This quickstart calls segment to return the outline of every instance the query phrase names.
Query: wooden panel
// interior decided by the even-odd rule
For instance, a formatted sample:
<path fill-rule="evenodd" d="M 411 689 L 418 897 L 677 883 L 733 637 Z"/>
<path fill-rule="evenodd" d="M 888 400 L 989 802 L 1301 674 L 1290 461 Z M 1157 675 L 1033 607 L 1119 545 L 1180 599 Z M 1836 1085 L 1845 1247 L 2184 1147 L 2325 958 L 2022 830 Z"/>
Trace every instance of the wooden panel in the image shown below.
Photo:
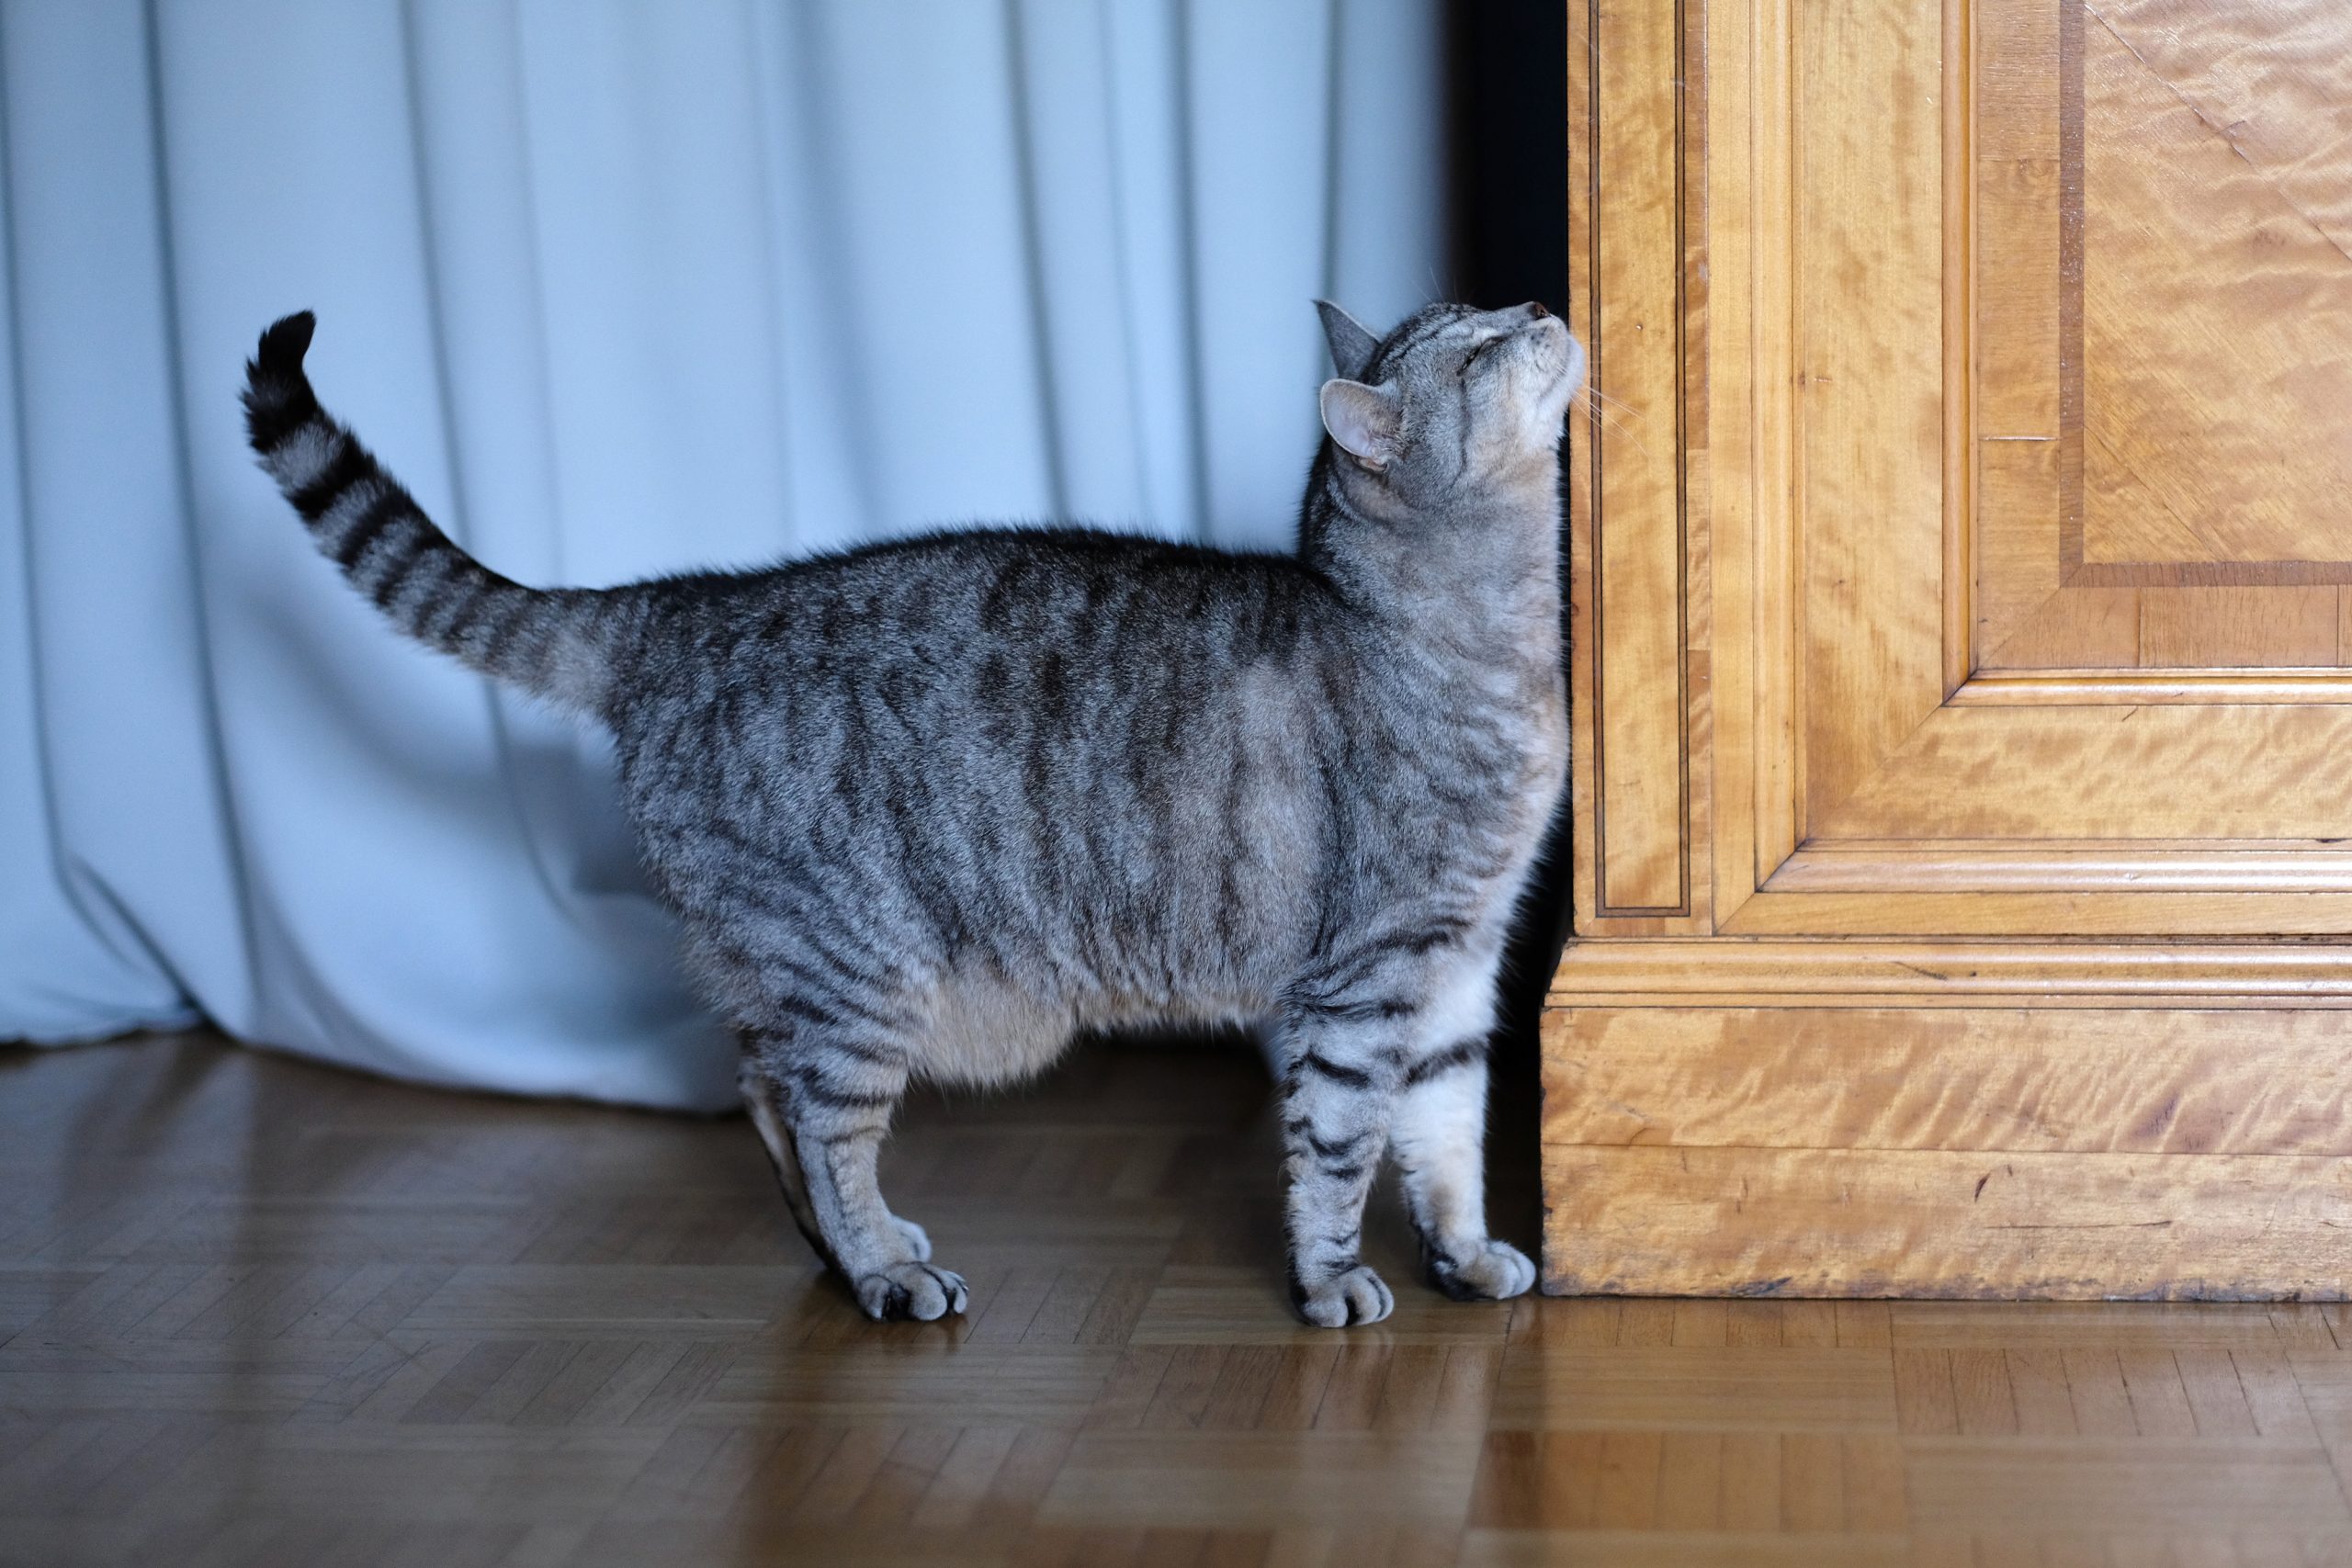
<path fill-rule="evenodd" d="M 1579 671 L 1578 693 L 1589 715 L 1579 727 L 1590 749 L 1590 917 L 1680 915 L 1690 908 L 1686 564 L 1680 436 L 1682 285 L 1680 187 L 1679 6 L 1602 11 L 1596 4 L 1589 18 L 1592 59 L 1605 52 L 1609 66 L 1571 82 L 1582 97 L 1571 141 L 1571 183 L 1578 197 L 1572 228 L 1579 265 L 1574 323 L 1589 345 L 1590 386 L 1579 442 L 1572 439 L 1570 479 L 1580 558 L 1577 603 L 1589 671 Z"/>
<path fill-rule="evenodd" d="M 2352 1149 L 2336 1059 L 2352 1004 L 2352 621 L 2344 517 L 2352 499 L 2352 250 L 2328 226 L 2352 215 L 2352 8 L 2219 6 L 2195 0 L 1715 0 L 1709 9 L 1707 442 L 1692 461 L 1707 546 L 1712 709 L 1691 731 L 1694 772 L 1713 792 L 1711 902 L 1673 930 L 1586 925 L 1558 971 L 1547 1063 L 1551 1284 L 1591 1289 L 2230 1293 L 2344 1289 Z M 2264 494 L 2265 450 L 2291 454 L 2302 477 Z"/>
<path fill-rule="evenodd" d="M 1975 430 L 1979 439 L 2054 439 L 2058 435 L 2060 276 L 2059 273 L 2060 168 L 2053 149 L 2050 157 L 1979 159 L 1975 217 L 1979 241 L 1975 259 L 1977 297 Z M 2053 86 L 2050 122 L 2056 125 Z"/>
<path fill-rule="evenodd" d="M 2334 839 L 2352 831 L 2352 772 L 2331 764 L 2352 754 L 2352 708 L 2315 705 L 1949 708 L 1936 713 L 1815 831 L 1837 838 L 1978 838 Z"/>
<path fill-rule="evenodd" d="M 1984 665 L 2014 666 L 2016 659 L 2005 649 L 2019 627 L 2057 595 L 2065 583 L 2058 551 L 2061 507 L 2058 445 L 2054 440 L 2003 439 L 1984 441 L 1978 450 L 1977 513 L 1973 533 L 1975 543 L 1975 639 Z"/>
<path fill-rule="evenodd" d="M 1545 1021 L 1552 1055 L 1542 1133 L 1545 1144 L 2052 1153 L 2352 1155 L 2352 1032 L 2344 1016 L 2311 1012 L 1958 1010 L 1929 1013 L 1885 1010 L 1555 1010 Z"/>
<path fill-rule="evenodd" d="M 2140 590 L 2134 588 L 2070 586 L 1999 630 L 1999 635 L 1986 643 L 1981 667 L 1988 670 L 2129 669 L 2139 663 Z"/>
<path fill-rule="evenodd" d="M 1900 1296 L 1953 1299 L 2344 1299 L 2352 1286 L 2352 1164 L 2337 1157 L 2067 1152 L 1990 1155 L 1936 1149 L 1888 1151 L 1545 1145 L 1545 1290 L 1564 1294 Z"/>
<path fill-rule="evenodd" d="M 1794 472 L 1786 513 L 1770 505 L 1769 363 L 1752 360 L 1713 378 L 1751 387 L 1749 446 L 1720 442 L 1709 462 L 1757 498 L 1747 571 L 1717 581 L 1748 598 L 1717 617 L 1750 632 L 1718 651 L 1714 677 L 1726 694 L 1712 730 L 1750 805 L 1730 850 L 1751 880 L 1717 892 L 1715 929 L 1748 932 L 2253 933 L 2344 930 L 2345 907 L 2305 900 L 2275 907 L 2165 895 L 2119 904 L 2007 897 L 1942 906 L 1890 890 L 1877 915 L 1867 899 L 1783 899 L 1772 876 L 1797 846 L 1852 839 L 2329 839 L 2352 829 L 2352 791 L 2313 759 L 2343 754 L 2352 733 L 2336 715 L 2256 713 L 2284 689 L 2239 687 L 2244 713 L 2147 716 L 2066 711 L 2066 705 L 2127 708 L 2150 688 L 2097 691 L 2100 667 L 2326 668 L 2338 655 L 2344 610 L 2333 588 L 2082 581 L 2080 520 L 2069 556 L 2065 418 L 2089 441 L 2114 434 L 2086 411 L 2079 373 L 2070 416 L 2061 397 L 2064 301 L 2074 299 L 2072 331 L 2129 292 L 2121 284 L 2085 304 L 2083 244 L 2060 220 L 2086 210 L 2082 163 L 2107 101 L 2095 94 L 2084 122 L 2085 13 L 2069 4 L 1988 0 L 1961 30 L 1982 91 L 1972 124 L 1974 209 L 1926 201 L 1927 153 L 1905 135 L 1868 137 L 1856 127 L 1916 115 L 1922 143 L 1934 128 L 1904 86 L 1935 59 L 1937 6 L 1889 0 L 1893 13 L 1797 6 L 1786 265 L 1793 278 Z M 1931 333 L 1924 217 L 1973 236 L 1962 256 L 1977 270 L 1960 333 Z M 1982 697 L 1962 679 L 1946 713 L 1930 668 L 1970 633 L 1987 672 L 2065 670 L 2074 686 L 2010 686 Z M 1930 434 L 1962 420 L 1978 434 L 1965 497 L 1928 464 Z M 1939 394 L 1933 364 L 1973 366 L 1967 407 Z M 2287 699 L 2298 708 L 2341 701 L 2352 688 L 2301 688 Z M 1973 559 L 1968 593 L 1938 587 L 1947 565 Z M 1769 204 L 1744 213 L 1767 231 L 1750 255 L 1773 256 Z M 1993 721 L 1976 709 L 2046 705 L 2036 717 Z M 1778 672 L 1782 623 L 1797 648 L 1792 671 Z M 1799 585 L 1784 612 L 1771 599 L 1784 571 Z M 1761 355 L 1772 345 L 1759 322 L 1744 348 Z M 1760 296 L 1770 276 L 1726 273 Z M 1776 155 L 1759 127 L 1748 155 Z M 1931 538 L 1930 506 L 1945 507 L 1944 532 Z M 1826 55 L 1859 63 L 1834 80 Z M 1864 202 L 1861 186 L 1902 197 Z M 1747 194 L 1771 189 L 1764 169 Z"/>
<path fill-rule="evenodd" d="M 1976 156 L 1986 166 L 2027 161 L 2054 166 L 2059 159 L 2059 35 L 2064 0 L 1976 0 L 1976 4 L 1952 7 L 1967 16 L 1974 37 L 1973 99 Z"/>
<path fill-rule="evenodd" d="M 1789 39 L 1785 8 L 1717 5 L 1708 8 L 1706 208 L 1701 237 L 1709 276 L 1707 513 L 1704 518 L 1713 597 L 1708 751 L 1712 826 L 1713 916 L 1718 920 L 1736 908 L 1801 839 L 1795 777 L 1795 669 L 1792 540 L 1781 522 L 1792 487 L 1792 378 L 1758 369 L 1789 365 L 1793 327 L 1792 277 L 1773 245 L 1784 238 L 1792 180 Z"/>
<path fill-rule="evenodd" d="M 1943 299 L 1941 278 L 1940 9 L 1914 0 L 1874 0 L 1866 4 L 1803 6 L 1796 31 L 1800 197 L 1793 239 L 1798 323 L 1797 365 L 1804 749 L 1802 795 L 1807 819 L 1842 801 L 1942 698 Z"/>
<path fill-rule="evenodd" d="M 2273 581 L 2352 579 L 2341 526 L 2352 491 L 2352 439 L 2342 416 L 2352 401 L 2352 227 L 2333 235 L 2303 203 L 2335 222 L 2352 210 L 2352 136 L 2330 145 L 2304 131 L 2240 137 L 2240 126 L 2275 124 L 2314 104 L 2352 96 L 2352 17 L 2242 12 L 2234 51 L 2211 37 L 2224 23 L 2211 6 L 2151 2 L 2097 16 L 2084 29 L 2086 491 L 2083 559 L 2102 566 L 2147 563 L 2139 582 L 2197 581 L 2165 566 L 2270 563 Z M 2102 505 L 2128 493 L 2101 480 L 2102 469 L 2140 481 L 2124 506 Z M 2209 119 L 2199 100 L 2229 100 L 2231 118 Z M 2202 36 L 2195 45 L 2172 41 L 2177 31 Z"/>
<path fill-rule="evenodd" d="M 2327 591 L 2290 587 L 2346 581 L 2342 525 L 2352 453 L 2333 413 L 2352 397 L 2352 262 L 2328 226 L 2352 209 L 2352 131 L 2316 107 L 2335 100 L 2352 36 L 2342 17 L 2233 28 L 2189 0 L 2147 0 L 2088 16 L 2072 1 L 1988 0 L 1973 8 L 1978 62 L 1973 412 L 1986 483 L 1973 503 L 1978 662 L 1988 669 L 2332 665 L 2344 656 Z M 2042 553 L 2050 498 L 1996 465 L 1996 442 L 2042 434 L 2053 415 L 2062 428 L 2057 559 Z M 2049 596 L 2022 593 L 2054 574 L 2064 586 Z"/>
<path fill-rule="evenodd" d="M 2146 667 L 2324 667 L 2337 662 L 2337 589 L 2323 584 L 2303 586 L 2145 588 L 2140 591 L 2140 662 Z"/>

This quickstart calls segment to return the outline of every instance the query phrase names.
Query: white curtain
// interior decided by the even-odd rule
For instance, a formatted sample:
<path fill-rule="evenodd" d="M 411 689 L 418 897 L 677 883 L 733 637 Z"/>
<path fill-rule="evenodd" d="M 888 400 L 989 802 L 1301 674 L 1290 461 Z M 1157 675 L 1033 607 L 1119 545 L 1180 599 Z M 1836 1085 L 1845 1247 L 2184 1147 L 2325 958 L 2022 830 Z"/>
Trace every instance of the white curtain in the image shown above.
<path fill-rule="evenodd" d="M 57 1042 L 205 1018 L 241 1038 L 422 1080 L 684 1106 L 729 1101 L 732 1048 L 684 990 L 613 802 L 604 743 L 396 637 L 311 549 L 243 450 L 233 393 L 258 329 L 298 307 L 319 311 L 315 381 L 458 538 L 524 581 L 597 584 L 686 566 L 755 562 L 947 522 L 1071 517 L 1239 546 L 1288 543 L 1324 365 L 1309 298 L 1327 293 L 1382 323 L 1438 291 L 1442 170 L 1436 0 L 0 0 L 0 1036 Z"/>

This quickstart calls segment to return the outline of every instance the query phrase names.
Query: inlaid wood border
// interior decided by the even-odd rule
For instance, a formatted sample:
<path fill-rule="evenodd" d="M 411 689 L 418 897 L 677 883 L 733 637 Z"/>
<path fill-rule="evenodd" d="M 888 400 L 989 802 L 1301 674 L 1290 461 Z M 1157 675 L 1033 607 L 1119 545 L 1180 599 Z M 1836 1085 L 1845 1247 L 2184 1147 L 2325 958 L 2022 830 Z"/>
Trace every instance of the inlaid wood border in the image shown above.
<path fill-rule="evenodd" d="M 1985 942 L 1892 939 L 1666 940 L 1575 944 L 1565 956 L 1550 998 L 1554 1008 L 1936 1006 L 2021 1008 L 2177 1005 L 2181 1006 L 2352 1009 L 2352 946 L 2339 942 L 2224 942 L 2147 944 L 2087 941 Z"/>
<path fill-rule="evenodd" d="M 1703 428 L 1703 369 L 1693 370 L 1703 342 L 1704 283 L 1698 274 L 1704 231 L 1704 191 L 1686 175 L 1694 155 L 1703 160 L 1702 6 L 1611 11 L 1588 0 L 1583 47 L 1569 51 L 1571 323 L 1588 348 L 1589 389 L 1569 427 L 1568 490 L 1575 802 L 1575 898 L 1579 926 L 1656 932 L 1702 913 L 1691 860 L 1704 814 L 1692 787 L 1694 681 L 1703 681 L 1703 651 L 1694 671 L 1694 609 L 1703 604 L 1705 578 L 1693 536 L 1692 432 Z M 1618 233 L 1657 230 L 1671 222 L 1671 248 L 1612 243 Z M 1634 385 L 1661 395 L 1633 404 L 1620 395 Z M 1639 614 L 1611 616 L 1619 604 L 1639 606 Z"/>
<path fill-rule="evenodd" d="M 2135 587 L 2317 586 L 2352 584 L 2352 560 L 2282 560 L 2209 562 L 2086 561 L 2085 301 L 2088 258 L 2085 247 L 2086 181 L 2085 55 L 2086 17 L 2086 0 L 2060 0 L 2061 203 L 2060 366 L 2061 410 L 2061 511 L 2059 534 L 2062 578 L 2069 587 Z"/>

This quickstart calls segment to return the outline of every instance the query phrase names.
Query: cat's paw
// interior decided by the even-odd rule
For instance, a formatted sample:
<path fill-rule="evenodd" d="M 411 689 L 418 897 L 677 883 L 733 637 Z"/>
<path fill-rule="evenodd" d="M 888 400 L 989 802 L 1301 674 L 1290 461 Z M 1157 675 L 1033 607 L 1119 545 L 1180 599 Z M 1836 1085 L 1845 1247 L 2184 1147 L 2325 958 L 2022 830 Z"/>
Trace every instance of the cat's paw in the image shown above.
<path fill-rule="evenodd" d="M 1295 1289 L 1295 1303 L 1301 1316 L 1310 1325 L 1325 1327 L 1339 1327 L 1376 1323 L 1387 1317 L 1394 1308 L 1394 1295 L 1374 1269 L 1358 1264 L 1312 1287 L 1301 1285 Z"/>
<path fill-rule="evenodd" d="M 1506 1242 L 1488 1237 L 1446 1252 L 1432 1248 L 1426 1253 L 1425 1269 L 1430 1284 L 1454 1301 L 1494 1300 L 1514 1297 L 1530 1290 L 1536 1280 L 1536 1267 L 1524 1254 Z"/>
<path fill-rule="evenodd" d="M 859 1303 L 868 1316 L 878 1321 L 902 1319 L 931 1321 L 965 1311 L 969 1294 L 962 1276 L 919 1260 L 884 1266 L 857 1279 L 854 1288 Z"/>
<path fill-rule="evenodd" d="M 932 1244 L 924 1228 L 913 1222 L 896 1215 L 891 1215 L 893 1223 L 905 1238 L 914 1260 L 920 1262 L 928 1261 L 933 1255 Z"/>

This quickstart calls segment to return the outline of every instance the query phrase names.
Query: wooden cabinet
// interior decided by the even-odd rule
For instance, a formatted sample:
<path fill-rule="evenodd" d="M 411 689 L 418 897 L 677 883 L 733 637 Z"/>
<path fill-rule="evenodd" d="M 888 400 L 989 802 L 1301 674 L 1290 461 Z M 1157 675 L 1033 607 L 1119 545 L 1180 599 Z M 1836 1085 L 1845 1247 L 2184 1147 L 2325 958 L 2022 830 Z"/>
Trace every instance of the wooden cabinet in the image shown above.
<path fill-rule="evenodd" d="M 1569 71 L 1573 297 L 1597 395 L 1571 429 L 1577 935 L 1555 980 L 1545 1033 L 1546 1288 L 1564 1292 L 2343 1297 L 2352 1284 L 2352 5 L 2318 0 L 1598 0 L 1574 8 Z"/>

